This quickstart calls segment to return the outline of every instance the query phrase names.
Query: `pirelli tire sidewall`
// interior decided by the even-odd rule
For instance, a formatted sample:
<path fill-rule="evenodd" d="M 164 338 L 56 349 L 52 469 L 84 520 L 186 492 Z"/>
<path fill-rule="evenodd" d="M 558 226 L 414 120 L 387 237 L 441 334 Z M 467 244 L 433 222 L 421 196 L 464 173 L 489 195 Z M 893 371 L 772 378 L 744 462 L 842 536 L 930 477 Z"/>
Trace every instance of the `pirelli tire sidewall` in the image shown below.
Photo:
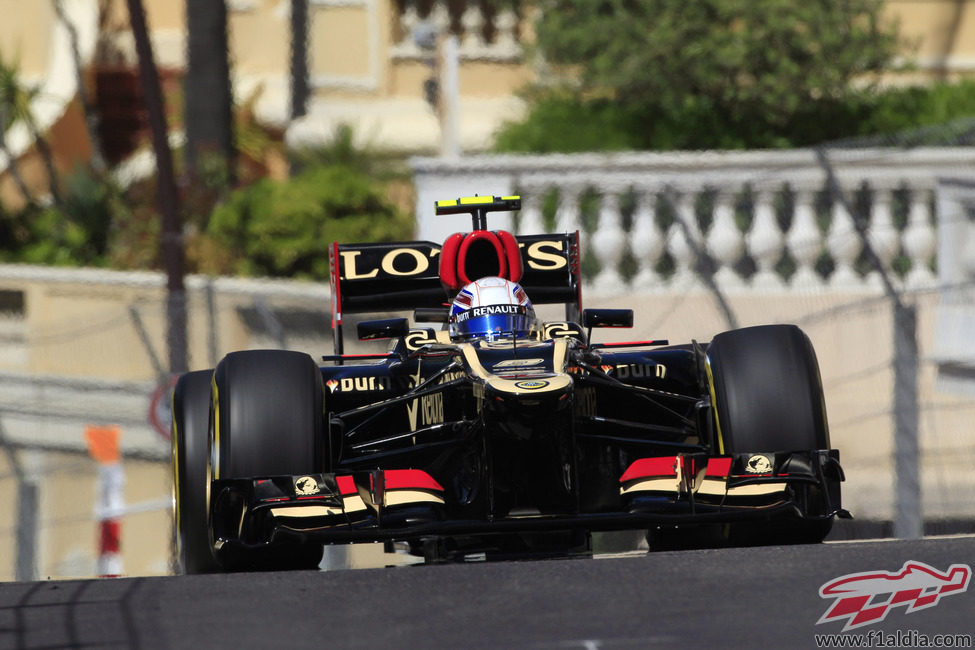
<path fill-rule="evenodd" d="M 321 372 L 311 357 L 304 353 L 280 350 L 256 350 L 230 353 L 218 364 L 215 373 L 214 415 L 216 428 L 214 439 L 218 447 L 214 478 L 249 478 L 267 476 L 305 474 L 325 471 L 323 385 Z"/>
<path fill-rule="evenodd" d="M 208 434 L 213 370 L 202 370 L 183 374 L 175 385 L 173 396 L 173 429 L 172 434 L 175 547 L 179 571 L 190 574 L 211 572 L 220 568 L 213 556 L 208 531 L 208 507 L 207 484 Z"/>
<path fill-rule="evenodd" d="M 793 325 L 766 325 L 729 331 L 716 335 L 707 350 L 707 366 L 715 416 L 716 433 L 720 450 L 725 453 L 792 451 L 829 448 L 829 435 L 822 387 L 817 359 L 810 340 L 801 329 Z"/>

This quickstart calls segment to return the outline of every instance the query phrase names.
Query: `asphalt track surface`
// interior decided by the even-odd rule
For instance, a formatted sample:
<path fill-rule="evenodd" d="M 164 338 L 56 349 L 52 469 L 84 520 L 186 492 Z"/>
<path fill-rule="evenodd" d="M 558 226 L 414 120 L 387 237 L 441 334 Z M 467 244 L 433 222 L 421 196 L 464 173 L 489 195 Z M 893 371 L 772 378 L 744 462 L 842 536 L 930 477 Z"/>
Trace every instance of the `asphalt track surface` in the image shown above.
<path fill-rule="evenodd" d="M 816 648 L 815 634 L 840 633 L 843 623 L 816 624 L 832 602 L 819 597 L 819 586 L 844 574 L 878 570 L 896 572 L 909 560 L 924 562 L 943 572 L 952 564 L 975 564 L 975 536 L 918 540 L 840 543 L 806 546 L 678 551 L 604 558 L 407 566 L 381 569 L 109 579 L 0 584 L 0 648 L 631 648 Z M 935 606 L 907 614 L 904 606 L 892 608 L 883 622 L 849 632 L 975 635 L 975 588 L 944 598 Z"/>

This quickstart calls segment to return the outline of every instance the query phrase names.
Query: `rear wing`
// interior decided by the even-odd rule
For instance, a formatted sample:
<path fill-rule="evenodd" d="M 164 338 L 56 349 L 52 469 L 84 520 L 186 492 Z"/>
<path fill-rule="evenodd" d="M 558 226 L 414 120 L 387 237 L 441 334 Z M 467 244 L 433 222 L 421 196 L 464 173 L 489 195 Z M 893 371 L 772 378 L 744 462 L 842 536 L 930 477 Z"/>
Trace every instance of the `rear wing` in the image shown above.
<path fill-rule="evenodd" d="M 335 354 L 343 354 L 342 320 L 344 314 L 384 312 L 442 307 L 454 299 L 441 284 L 439 273 L 441 246 L 427 241 L 389 243 L 347 244 L 333 243 L 330 252 L 331 299 Z M 566 320 L 579 322 L 581 310 L 580 250 L 578 232 L 549 235 L 523 235 L 515 237 L 521 254 L 523 273 L 520 283 L 534 304 L 566 304 Z"/>

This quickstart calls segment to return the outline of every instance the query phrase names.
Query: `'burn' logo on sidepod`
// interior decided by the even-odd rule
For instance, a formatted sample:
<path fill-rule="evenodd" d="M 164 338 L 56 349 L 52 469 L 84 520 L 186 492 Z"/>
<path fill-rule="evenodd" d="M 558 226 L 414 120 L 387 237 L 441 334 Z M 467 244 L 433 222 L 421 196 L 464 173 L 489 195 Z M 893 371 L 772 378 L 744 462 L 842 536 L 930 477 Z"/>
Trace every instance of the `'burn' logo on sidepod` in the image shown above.
<path fill-rule="evenodd" d="M 903 605 L 908 613 L 936 606 L 943 596 L 960 594 L 967 590 L 971 576 L 971 566 L 962 564 L 952 564 L 945 573 L 918 561 L 907 561 L 898 572 L 874 571 L 844 575 L 822 585 L 818 593 L 823 599 L 836 598 L 834 602 L 816 624 L 847 619 L 842 632 L 882 621 L 891 609 Z"/>

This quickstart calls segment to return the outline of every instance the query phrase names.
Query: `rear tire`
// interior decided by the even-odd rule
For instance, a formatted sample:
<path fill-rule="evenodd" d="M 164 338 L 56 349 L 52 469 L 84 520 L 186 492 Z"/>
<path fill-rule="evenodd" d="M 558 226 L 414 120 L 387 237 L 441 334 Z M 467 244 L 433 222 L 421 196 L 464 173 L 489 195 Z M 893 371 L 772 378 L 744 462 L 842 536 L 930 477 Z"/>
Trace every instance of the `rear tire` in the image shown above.
<path fill-rule="evenodd" d="M 718 449 L 724 454 L 818 450 L 830 448 L 824 397 L 817 360 L 810 339 L 795 325 L 768 325 L 734 330 L 716 335 L 707 350 L 707 365 L 713 401 Z M 831 528 L 832 519 L 814 520 L 791 517 L 785 519 L 728 526 L 727 535 L 731 543 L 747 545 L 770 543 L 817 543 L 823 540 Z M 809 487 L 808 500 L 823 499 L 822 492 Z"/>
<path fill-rule="evenodd" d="M 324 427 L 324 395 L 321 371 L 308 354 L 277 350 L 239 351 L 226 355 L 215 370 L 214 418 L 215 427 L 211 444 L 216 446 L 213 462 L 214 478 L 248 478 L 319 473 L 326 471 Z M 259 551 L 221 549 L 220 562 L 228 569 L 311 569 L 317 567 L 322 557 L 323 545 L 296 542 L 275 544 Z"/>
<path fill-rule="evenodd" d="M 192 574 L 213 572 L 221 568 L 212 554 L 208 531 L 207 484 L 208 435 L 212 370 L 203 370 L 183 374 L 175 385 L 173 396 L 173 425 L 172 434 L 175 540 L 177 570 L 183 573 Z"/>

